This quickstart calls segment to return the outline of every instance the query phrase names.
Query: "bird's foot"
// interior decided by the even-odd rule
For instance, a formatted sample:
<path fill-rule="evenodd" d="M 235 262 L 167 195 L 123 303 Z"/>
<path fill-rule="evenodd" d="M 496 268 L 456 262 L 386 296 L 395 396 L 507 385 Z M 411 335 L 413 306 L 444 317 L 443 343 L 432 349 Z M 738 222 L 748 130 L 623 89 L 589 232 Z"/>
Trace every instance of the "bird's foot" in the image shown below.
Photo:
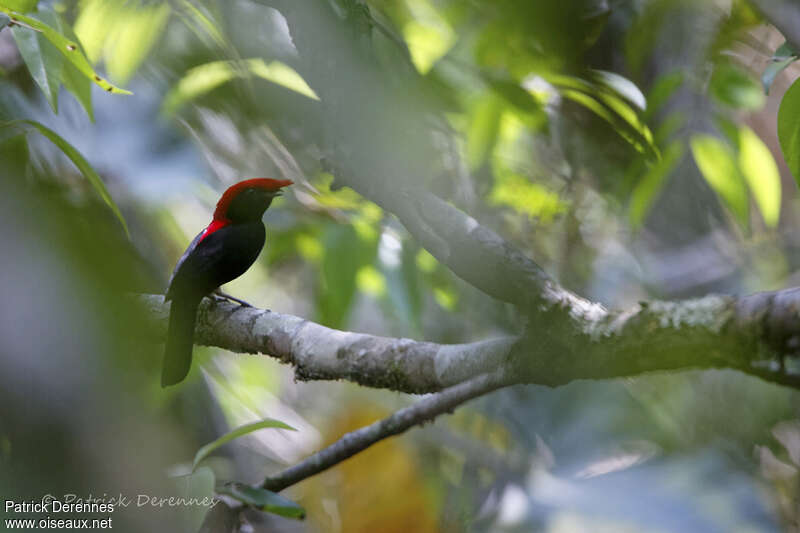
<path fill-rule="evenodd" d="M 212 293 L 212 297 L 213 297 L 219 301 L 221 300 L 223 301 L 225 300 L 237 303 L 243 307 L 253 307 L 252 305 L 245 301 L 232 296 L 218 289 Z"/>

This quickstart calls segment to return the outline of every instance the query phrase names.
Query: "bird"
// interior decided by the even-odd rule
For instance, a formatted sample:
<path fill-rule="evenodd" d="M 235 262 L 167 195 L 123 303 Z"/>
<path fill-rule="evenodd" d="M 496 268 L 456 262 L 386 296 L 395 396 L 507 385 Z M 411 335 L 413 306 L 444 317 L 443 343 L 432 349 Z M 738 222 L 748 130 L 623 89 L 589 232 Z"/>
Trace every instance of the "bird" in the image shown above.
<path fill-rule="evenodd" d="M 267 178 L 255 178 L 238 182 L 227 189 L 217 203 L 211 223 L 197 235 L 180 258 L 169 281 L 164 301 L 171 301 L 167 336 L 160 384 L 165 387 L 179 383 L 185 379 L 191 367 L 194 333 L 198 307 L 202 299 L 218 289 L 222 285 L 244 274 L 258 257 L 265 243 L 266 231 L 261 218 L 275 197 L 280 196 L 282 188 L 291 185 L 293 181 Z"/>

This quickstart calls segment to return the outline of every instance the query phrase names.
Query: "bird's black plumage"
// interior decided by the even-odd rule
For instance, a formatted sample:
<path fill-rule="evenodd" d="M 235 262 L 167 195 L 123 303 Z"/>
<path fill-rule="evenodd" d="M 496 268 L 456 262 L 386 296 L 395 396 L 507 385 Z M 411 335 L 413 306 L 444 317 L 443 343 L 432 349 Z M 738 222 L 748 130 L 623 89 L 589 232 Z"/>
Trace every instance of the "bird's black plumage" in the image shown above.
<path fill-rule="evenodd" d="M 292 183 L 285 180 L 256 179 L 239 183 L 228 189 L 218 203 L 212 223 L 195 237 L 179 260 L 172 275 L 165 296 L 166 301 L 172 301 L 162 377 L 162 387 L 181 382 L 187 375 L 191 365 L 194 332 L 198 305 L 202 298 L 224 284 L 240 276 L 254 263 L 264 246 L 266 234 L 261 218 L 280 188 Z"/>

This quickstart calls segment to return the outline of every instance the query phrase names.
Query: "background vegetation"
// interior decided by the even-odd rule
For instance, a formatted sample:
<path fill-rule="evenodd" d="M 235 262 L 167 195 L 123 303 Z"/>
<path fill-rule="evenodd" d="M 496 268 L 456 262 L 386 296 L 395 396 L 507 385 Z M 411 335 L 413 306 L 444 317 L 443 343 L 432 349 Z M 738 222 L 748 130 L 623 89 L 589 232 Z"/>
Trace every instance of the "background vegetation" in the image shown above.
<path fill-rule="evenodd" d="M 226 290 L 256 305 L 344 330 L 459 344 L 522 331 L 527 321 L 517 308 L 492 298 L 453 274 L 384 209 L 402 191 L 432 191 L 515 244 L 569 290 L 613 308 L 655 298 L 676 299 L 715 293 L 744 294 L 798 284 L 800 205 L 794 178 L 800 178 L 800 71 L 792 45 L 747 1 L 569 0 L 563 2 L 414 0 L 318 0 L 299 2 L 174 0 L 169 2 L 0 0 L 0 288 L 0 491 L 4 499 L 33 499 L 48 493 L 113 498 L 119 495 L 212 495 L 227 481 L 255 483 L 340 437 L 412 402 L 413 396 L 340 382 L 294 382 L 292 369 L 271 359 L 197 347 L 191 378 L 177 388 L 158 387 L 162 347 L 129 293 L 162 293 L 172 267 L 191 238 L 207 224 L 221 190 L 239 179 L 262 176 L 292 179 L 296 184 L 266 214 L 268 244 L 258 263 Z M 800 425 L 797 392 L 732 371 L 714 370 L 508 388 L 481 398 L 422 429 L 385 442 L 283 493 L 306 510 L 306 521 L 293 521 L 294 507 L 243 512 L 241 531 L 797 531 L 800 527 Z M 207 510 L 201 506 L 140 507 L 135 504 L 114 512 L 115 527 L 124 531 L 198 530 Z M 265 418 L 279 419 L 297 430 L 261 429 L 220 447 L 189 475 L 195 451 L 233 428 Z M 345 186 L 354 167 L 367 181 L 360 194 Z"/>

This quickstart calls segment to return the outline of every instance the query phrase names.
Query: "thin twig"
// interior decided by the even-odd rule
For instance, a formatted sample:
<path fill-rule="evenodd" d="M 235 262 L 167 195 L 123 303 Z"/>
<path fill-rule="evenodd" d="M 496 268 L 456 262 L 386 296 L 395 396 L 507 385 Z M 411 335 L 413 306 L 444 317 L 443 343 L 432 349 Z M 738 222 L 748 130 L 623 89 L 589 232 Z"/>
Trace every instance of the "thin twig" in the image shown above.
<path fill-rule="evenodd" d="M 412 427 L 433 420 L 436 416 L 451 411 L 458 406 L 476 397 L 484 395 L 496 389 L 512 384 L 502 370 L 489 374 L 484 374 L 425 398 L 413 405 L 400 410 L 379 421 L 347 434 L 331 445 L 286 470 L 268 478 L 262 483 L 262 487 L 274 491 L 279 491 L 321 472 L 349 458 L 381 440 L 404 432 Z"/>

